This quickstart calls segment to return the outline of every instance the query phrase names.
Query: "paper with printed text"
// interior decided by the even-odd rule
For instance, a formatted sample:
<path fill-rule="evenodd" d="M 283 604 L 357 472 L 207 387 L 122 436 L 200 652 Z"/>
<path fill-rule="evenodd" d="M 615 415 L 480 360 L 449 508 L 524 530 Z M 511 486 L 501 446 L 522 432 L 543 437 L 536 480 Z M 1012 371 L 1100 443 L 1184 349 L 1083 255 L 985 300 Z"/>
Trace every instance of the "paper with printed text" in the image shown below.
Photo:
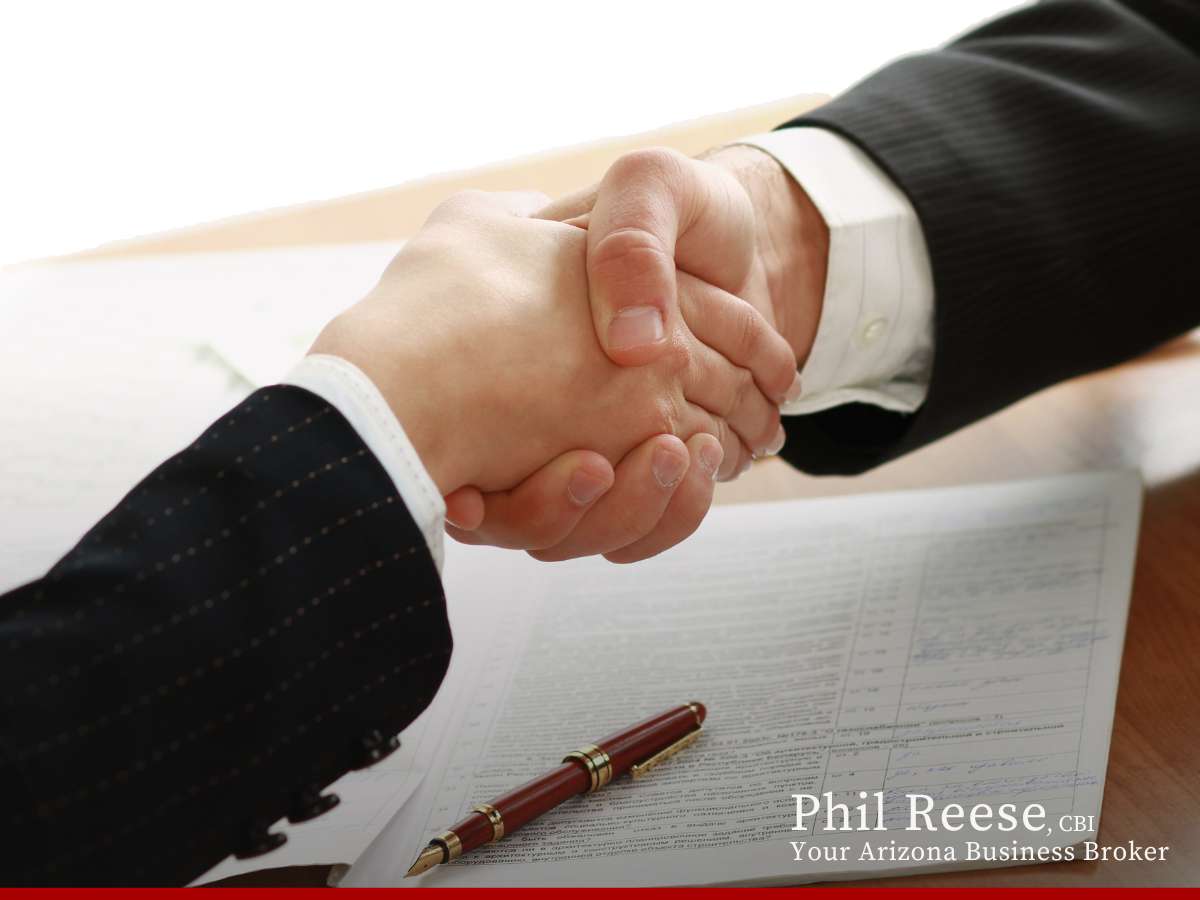
<path fill-rule="evenodd" d="M 1006 484 L 715 508 L 695 537 L 652 561 L 620 568 L 595 559 L 547 566 L 501 551 L 454 547 L 447 555 L 447 588 L 457 642 L 452 672 L 437 699 L 450 716 L 437 763 L 410 801 L 342 882 L 353 885 L 630 885 L 799 882 L 913 871 L 931 863 L 859 859 L 863 845 L 953 846 L 961 850 L 951 868 L 984 864 L 965 860 L 967 840 L 1052 847 L 1074 845 L 1096 834 L 1058 829 L 1063 814 L 1099 817 L 1140 512 L 1141 487 L 1135 474 L 1082 475 Z M 556 765 L 566 752 L 648 715 L 695 698 L 710 711 L 701 741 L 636 783 L 621 778 L 597 794 L 577 797 L 513 835 L 414 880 L 402 877 L 419 848 L 481 803 Z M 950 803 L 1045 807 L 1050 832 L 907 832 L 909 793 L 930 796 L 935 811 Z M 863 803 L 858 792 L 882 792 L 885 831 L 831 832 L 811 820 L 798 832 L 794 794 L 833 794 L 833 802 Z M 846 847 L 846 861 L 797 861 L 793 841 L 808 848 Z"/>

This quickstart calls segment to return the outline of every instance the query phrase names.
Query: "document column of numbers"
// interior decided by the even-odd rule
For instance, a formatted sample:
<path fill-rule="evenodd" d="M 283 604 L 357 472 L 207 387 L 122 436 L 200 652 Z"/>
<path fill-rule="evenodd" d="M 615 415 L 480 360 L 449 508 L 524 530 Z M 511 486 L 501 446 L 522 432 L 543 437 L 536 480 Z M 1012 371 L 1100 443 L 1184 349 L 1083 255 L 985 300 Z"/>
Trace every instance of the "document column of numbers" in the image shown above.
<path fill-rule="evenodd" d="M 827 754 L 827 763 L 820 793 L 830 792 L 832 802 L 845 804 L 852 809 L 866 803 L 866 826 L 877 825 L 873 792 L 884 790 L 890 752 L 901 701 L 903 684 L 920 603 L 920 595 L 927 541 L 922 535 L 898 536 L 899 523 L 879 522 L 881 538 L 874 540 L 868 554 L 859 616 L 843 682 L 843 690 Z M 811 833 L 821 834 L 826 823 L 824 799 Z M 861 823 L 856 812 L 852 825 Z M 842 825 L 839 816 L 833 824 Z"/>

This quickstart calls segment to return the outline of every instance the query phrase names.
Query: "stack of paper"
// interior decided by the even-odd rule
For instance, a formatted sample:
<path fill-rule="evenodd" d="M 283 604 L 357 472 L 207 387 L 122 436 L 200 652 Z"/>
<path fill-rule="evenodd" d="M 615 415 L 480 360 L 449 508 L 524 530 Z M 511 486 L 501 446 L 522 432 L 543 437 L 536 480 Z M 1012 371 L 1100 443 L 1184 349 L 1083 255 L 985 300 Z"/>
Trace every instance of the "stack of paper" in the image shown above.
<path fill-rule="evenodd" d="M 985 852 L 1068 847 L 1096 837 L 1140 511 L 1140 484 L 1129 473 L 1071 476 L 1032 482 L 717 508 L 693 538 L 652 561 L 624 568 L 589 559 L 551 567 L 498 551 L 459 548 L 446 562 L 457 649 L 450 677 L 435 702 L 452 720 L 432 771 L 404 809 L 351 870 L 345 884 L 441 886 L 778 884 L 989 864 Z M 571 802 L 501 841 L 415 879 L 402 879 L 418 849 L 472 808 L 556 765 L 566 751 L 692 698 L 710 710 L 700 742 L 635 783 L 626 778 Z M 910 793 L 926 797 L 935 823 L 948 804 L 1045 808 L 1047 828 L 1036 831 L 907 831 Z M 877 828 L 874 795 L 879 792 L 887 831 L 832 831 L 810 817 L 798 831 L 796 794 L 824 796 L 853 807 L 870 798 L 866 827 Z M 1062 816 L 1085 816 L 1081 831 L 1060 829 Z"/>

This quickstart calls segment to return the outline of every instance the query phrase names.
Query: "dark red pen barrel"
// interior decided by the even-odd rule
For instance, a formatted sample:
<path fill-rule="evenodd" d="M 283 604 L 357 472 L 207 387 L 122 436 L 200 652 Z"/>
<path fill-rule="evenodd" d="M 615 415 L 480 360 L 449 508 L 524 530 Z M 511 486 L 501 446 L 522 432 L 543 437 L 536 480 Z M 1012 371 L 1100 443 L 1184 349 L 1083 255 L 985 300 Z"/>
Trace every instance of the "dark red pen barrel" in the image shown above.
<path fill-rule="evenodd" d="M 501 813 L 504 825 L 504 835 L 508 836 L 524 825 L 574 796 L 587 790 L 590 784 L 590 778 L 580 764 L 564 763 L 552 771 L 493 800 L 491 804 Z M 487 817 L 480 813 L 473 813 L 453 829 L 460 839 L 464 853 L 493 840 L 493 827 Z"/>
<path fill-rule="evenodd" d="M 461 843 L 461 852 L 466 852 L 477 848 L 493 840 L 493 828 L 488 818 L 480 813 L 474 812 L 452 829 L 453 833 L 457 835 Z"/>
<path fill-rule="evenodd" d="M 689 706 L 680 707 L 646 720 L 620 732 L 610 735 L 598 742 L 598 746 L 608 753 L 612 763 L 614 779 L 626 773 L 632 765 L 642 762 L 698 728 L 705 717 L 705 709 L 700 703 L 695 711 Z"/>
<path fill-rule="evenodd" d="M 500 797 L 492 803 L 503 813 L 506 835 L 572 797 L 587 790 L 590 783 L 588 776 L 581 766 L 571 763 L 564 763 L 544 776 Z"/>

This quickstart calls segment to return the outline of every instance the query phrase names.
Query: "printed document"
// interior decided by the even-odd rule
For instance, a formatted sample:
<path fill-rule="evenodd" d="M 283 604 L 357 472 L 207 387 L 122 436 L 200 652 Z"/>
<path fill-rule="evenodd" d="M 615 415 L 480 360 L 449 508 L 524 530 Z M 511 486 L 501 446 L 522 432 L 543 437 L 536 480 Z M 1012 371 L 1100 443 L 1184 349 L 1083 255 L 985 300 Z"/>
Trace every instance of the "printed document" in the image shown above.
<path fill-rule="evenodd" d="M 1140 514 L 1141 487 L 1135 474 L 1112 472 L 992 485 L 714 508 L 696 536 L 652 561 L 623 567 L 592 559 L 546 566 L 503 551 L 451 546 L 445 572 L 456 645 L 451 674 L 434 704 L 446 706 L 449 724 L 432 768 L 410 801 L 351 869 L 342 884 L 423 886 L 781 884 L 993 863 L 971 860 L 967 843 L 1065 847 L 1096 837 Z M 417 878 L 402 879 L 417 850 L 472 809 L 558 764 L 565 753 L 689 699 L 705 702 L 709 712 L 701 740 L 637 782 L 620 778 L 596 794 L 580 796 L 510 836 Z M 1048 827 L 1037 832 L 907 831 L 910 793 L 929 797 L 932 823 L 947 804 L 1042 805 Z M 868 803 L 872 829 L 878 791 L 886 830 L 830 831 L 818 815 L 797 829 L 797 795 L 824 796 L 833 802 Z M 844 852 L 845 860 L 797 860 L 796 845 Z M 911 861 L 917 846 L 951 848 L 953 861 Z M 864 862 L 859 856 L 867 843 L 885 857 L 894 845 L 911 851 Z M 1061 817 L 1082 816 L 1083 830 L 1060 830 Z"/>

